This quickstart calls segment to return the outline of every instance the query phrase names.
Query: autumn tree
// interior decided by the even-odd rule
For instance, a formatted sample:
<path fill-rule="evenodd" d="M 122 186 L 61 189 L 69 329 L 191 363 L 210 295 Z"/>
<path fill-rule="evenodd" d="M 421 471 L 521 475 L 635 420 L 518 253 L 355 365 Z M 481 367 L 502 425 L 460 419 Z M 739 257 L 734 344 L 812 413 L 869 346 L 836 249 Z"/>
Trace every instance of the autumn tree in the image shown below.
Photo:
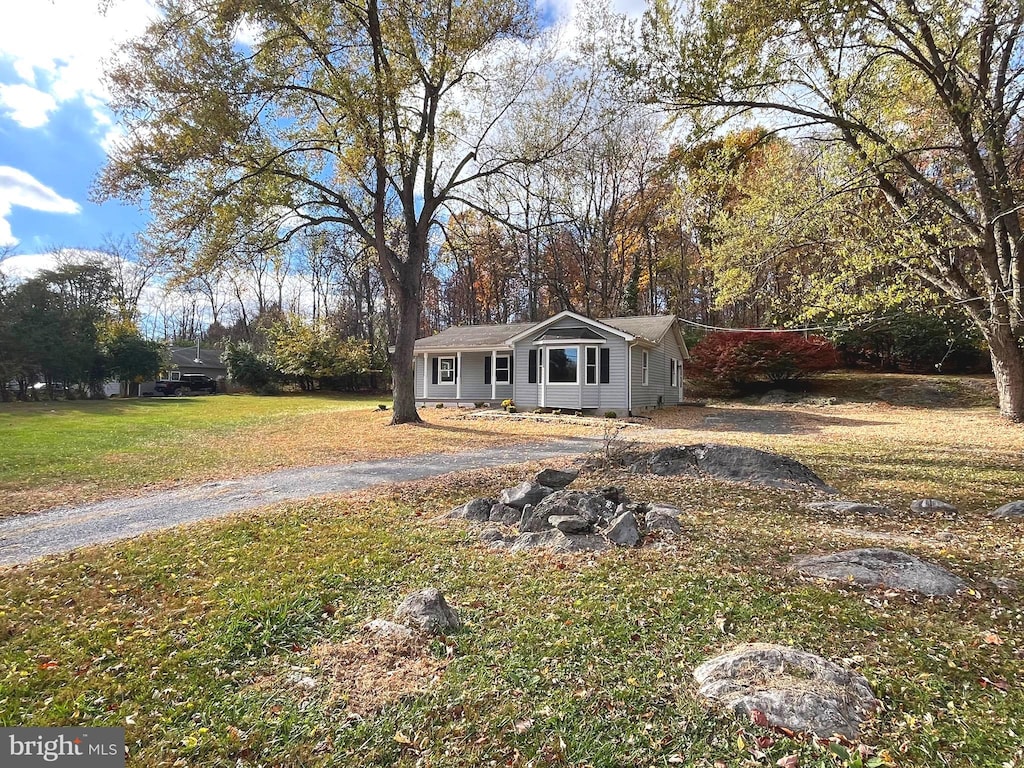
<path fill-rule="evenodd" d="M 1003 416 L 1024 420 L 1024 257 L 1021 117 L 1024 94 L 1024 6 L 1015 0 L 939 0 L 924 6 L 913 0 L 802 0 L 795 2 L 712 0 L 655 0 L 644 19 L 637 42 L 622 70 L 642 86 L 644 98 L 685 112 L 706 127 L 753 116 L 844 150 L 849 173 L 843 186 L 866 207 L 876 198 L 882 204 L 874 213 L 887 216 L 889 238 L 878 241 L 895 274 L 910 274 L 966 311 L 988 343 Z"/>
<path fill-rule="evenodd" d="M 109 73 L 113 104 L 128 132 L 101 178 L 100 193 L 150 200 L 155 230 L 165 250 L 176 251 L 201 272 L 242 249 L 262 251 L 304 229 L 339 225 L 352 231 L 374 252 L 398 313 L 393 357 L 394 423 L 419 421 L 414 399 L 413 348 L 419 326 L 422 279 L 431 247 L 430 235 L 446 203 L 458 197 L 473 181 L 530 158 L 501 154 L 489 140 L 498 120 L 513 111 L 528 90 L 536 60 L 525 41 L 531 34 L 530 5 L 523 0 L 425 0 L 415 3 L 386 0 L 312 0 L 299 4 L 273 0 L 161 0 L 159 16 L 142 36 L 127 45 Z"/>

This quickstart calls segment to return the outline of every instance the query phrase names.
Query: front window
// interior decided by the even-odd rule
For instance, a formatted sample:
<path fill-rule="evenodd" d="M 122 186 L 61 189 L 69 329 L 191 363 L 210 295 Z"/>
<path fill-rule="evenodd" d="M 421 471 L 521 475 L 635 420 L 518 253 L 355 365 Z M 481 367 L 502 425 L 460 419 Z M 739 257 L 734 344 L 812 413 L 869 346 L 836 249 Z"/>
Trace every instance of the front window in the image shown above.
<path fill-rule="evenodd" d="M 548 353 L 548 383 L 567 383 L 574 384 L 578 382 L 578 350 L 574 348 L 551 348 Z"/>
<path fill-rule="evenodd" d="M 443 357 L 439 359 L 439 375 L 438 380 L 440 384 L 453 384 L 455 381 L 455 358 L 451 357 Z"/>
<path fill-rule="evenodd" d="M 510 383 L 510 356 L 495 356 L 495 382 L 499 384 L 506 384 Z"/>

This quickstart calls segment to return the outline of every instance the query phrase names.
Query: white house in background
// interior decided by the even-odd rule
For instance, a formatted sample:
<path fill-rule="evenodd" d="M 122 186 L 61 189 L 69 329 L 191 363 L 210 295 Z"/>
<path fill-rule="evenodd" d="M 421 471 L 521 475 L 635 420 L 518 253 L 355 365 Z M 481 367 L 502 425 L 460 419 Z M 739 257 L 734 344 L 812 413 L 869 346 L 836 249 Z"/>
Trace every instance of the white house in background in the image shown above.
<path fill-rule="evenodd" d="M 683 362 L 689 355 L 675 315 L 589 319 L 567 310 L 542 322 L 451 327 L 433 336 L 417 340 L 415 347 L 416 400 L 421 403 L 434 402 L 468 403 L 513 400 L 519 409 L 548 408 L 578 411 L 614 411 L 620 415 L 665 405 L 676 405 L 683 401 Z"/>

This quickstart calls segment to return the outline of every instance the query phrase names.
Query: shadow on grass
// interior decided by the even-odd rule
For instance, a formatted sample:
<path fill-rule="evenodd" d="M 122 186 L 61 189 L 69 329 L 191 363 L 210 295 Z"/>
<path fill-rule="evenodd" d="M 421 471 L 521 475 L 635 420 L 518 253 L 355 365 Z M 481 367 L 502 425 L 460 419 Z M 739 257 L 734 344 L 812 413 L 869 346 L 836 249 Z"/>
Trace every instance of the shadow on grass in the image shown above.
<path fill-rule="evenodd" d="M 690 428 L 711 431 L 736 432 L 748 432 L 762 434 L 804 435 L 816 433 L 827 427 L 840 426 L 850 428 L 876 426 L 882 426 L 889 422 L 834 416 L 818 416 L 800 412 L 789 412 L 776 409 L 735 409 L 708 407 L 702 410 L 702 419 Z"/>

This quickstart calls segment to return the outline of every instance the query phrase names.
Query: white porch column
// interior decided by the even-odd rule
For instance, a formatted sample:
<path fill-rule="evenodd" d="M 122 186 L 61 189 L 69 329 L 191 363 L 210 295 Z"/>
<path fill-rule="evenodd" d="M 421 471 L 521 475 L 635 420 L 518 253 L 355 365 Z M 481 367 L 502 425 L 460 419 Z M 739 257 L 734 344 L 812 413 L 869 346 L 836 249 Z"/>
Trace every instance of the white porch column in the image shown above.
<path fill-rule="evenodd" d="M 462 353 L 461 351 L 457 353 L 456 360 L 456 399 L 457 401 L 461 399 L 462 366 Z"/>
<path fill-rule="evenodd" d="M 430 380 L 429 364 L 429 356 L 427 352 L 423 352 L 423 365 L 424 369 L 423 374 L 423 400 L 426 401 L 428 396 L 428 384 Z"/>
<path fill-rule="evenodd" d="M 495 399 L 496 401 L 496 358 L 499 350 L 492 350 L 490 358 L 491 374 L 491 394 L 492 406 Z"/>

